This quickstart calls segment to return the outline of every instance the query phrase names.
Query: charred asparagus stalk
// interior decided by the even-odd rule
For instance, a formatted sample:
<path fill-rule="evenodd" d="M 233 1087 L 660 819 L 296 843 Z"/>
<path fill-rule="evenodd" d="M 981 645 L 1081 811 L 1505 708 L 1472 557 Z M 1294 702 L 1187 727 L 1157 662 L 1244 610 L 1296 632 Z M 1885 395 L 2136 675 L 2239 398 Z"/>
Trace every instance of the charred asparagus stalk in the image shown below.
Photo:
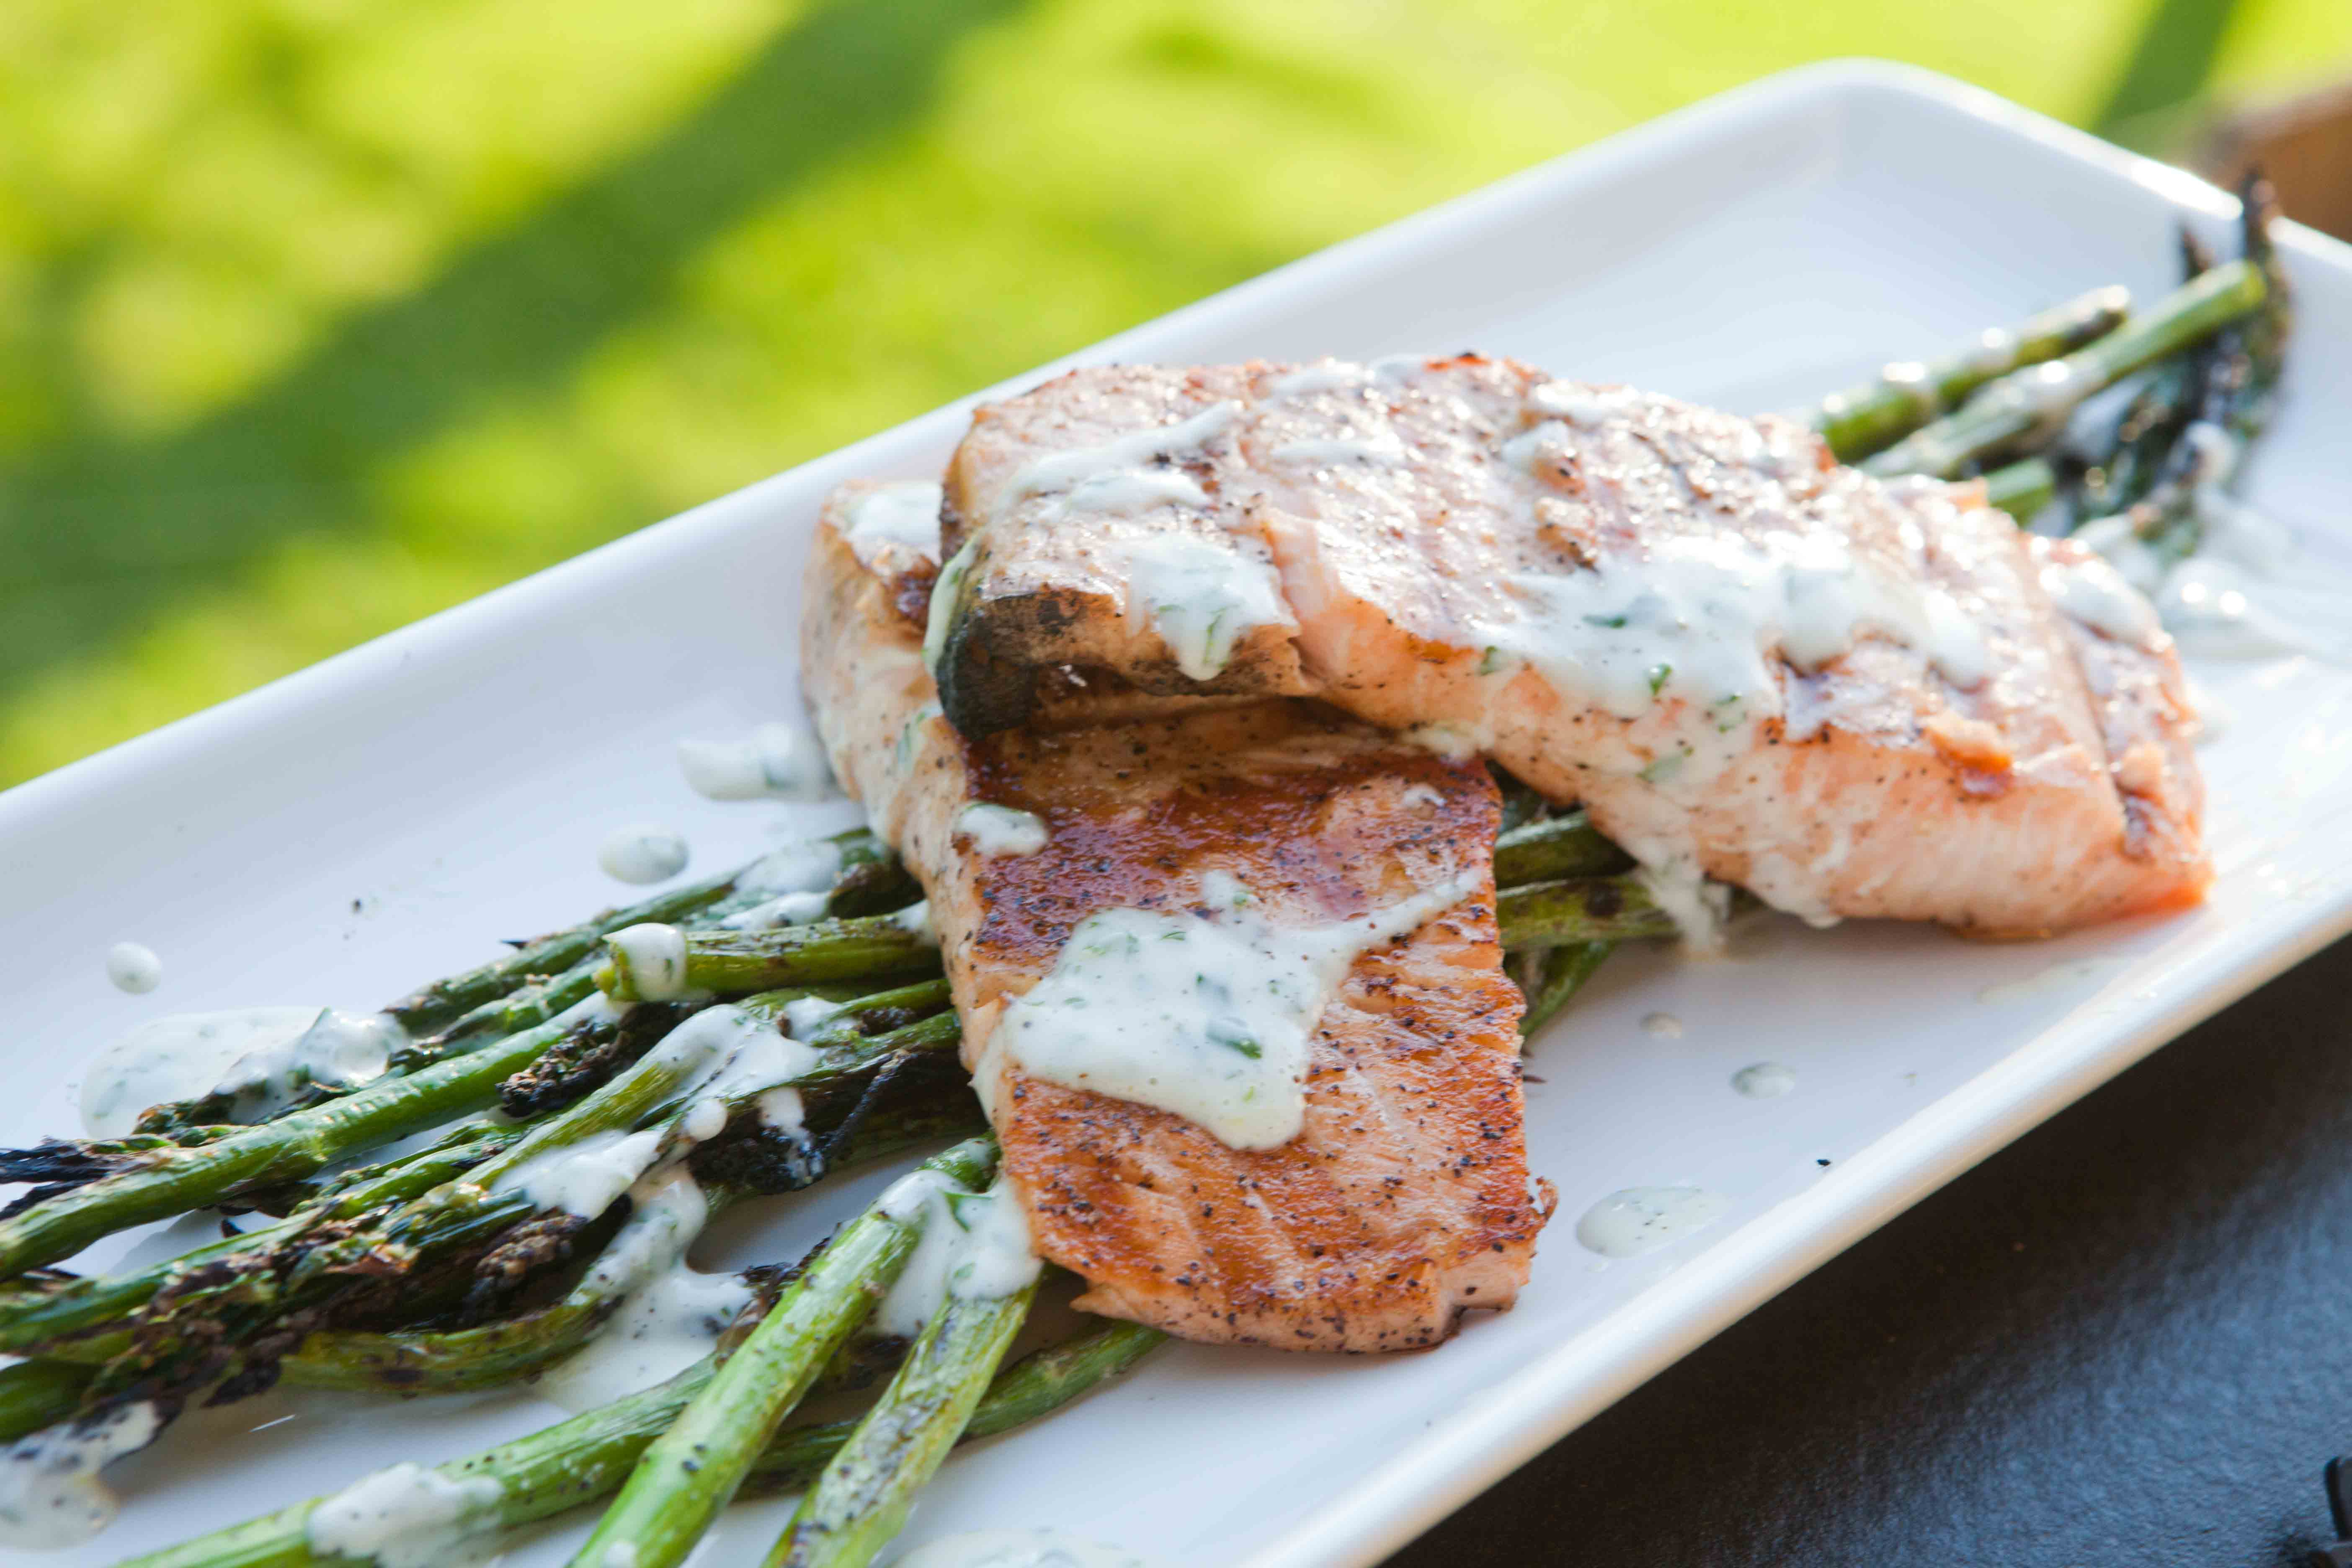
<path fill-rule="evenodd" d="M 1978 392 L 1959 410 L 1924 427 L 1860 464 L 1864 471 L 1883 477 L 1918 473 L 1948 479 L 1961 477 L 1971 466 L 2045 442 L 2054 437 L 2082 401 L 2168 356 L 2179 353 L 2262 308 L 2267 294 L 2266 281 L 2256 265 L 2242 259 L 2214 268 L 2112 332 L 2066 357 L 2004 376 Z"/>
<path fill-rule="evenodd" d="M 429 1183 L 442 1167 L 419 1160 L 345 1196 L 323 1212 L 210 1249 L 167 1270 L 93 1391 L 93 1401 L 172 1396 L 244 1368 L 243 1347 L 295 1331 L 317 1367 L 333 1362 L 391 1383 L 404 1371 L 464 1382 L 449 1364 L 491 1381 L 528 1354 L 548 1359 L 583 1340 L 634 1281 L 593 1278 L 581 1300 L 549 1310 L 526 1330 L 443 1341 L 299 1339 L 299 1331 L 347 1297 L 361 1300 L 437 1260 L 490 1245 L 525 1269 L 561 1260 L 576 1237 L 632 1183 L 739 1123 L 755 1131 L 769 1096 L 821 1091 L 888 1063 L 949 1053 L 955 1033 L 929 1022 L 819 1051 L 775 1036 L 772 1018 L 799 996 L 783 992 L 683 1026 L 621 1079 L 479 1159 L 458 1178 Z M 906 1118 L 894 1115 L 871 1123 L 845 1122 L 829 1156 L 793 1126 L 788 1170 L 761 1173 L 756 1185 L 768 1192 L 808 1184 L 836 1161 L 906 1144 Z M 25 1348 L 65 1325 L 86 1327 L 129 1293 L 117 1282 L 91 1282 L 68 1301 L 32 1304 L 10 1326 L 10 1342 Z M 525 1275 L 504 1269 L 484 1273 L 477 1292 L 516 1283 Z M 946 1126 L 968 1128 L 973 1117 L 959 1094 Z M 941 1118 L 916 1117 L 915 1130 L 940 1131 Z M 646 1254 L 642 1237 L 620 1250 Z"/>
<path fill-rule="evenodd" d="M 1953 411 L 1985 384 L 2024 366 L 2058 359 L 2105 335 L 2126 321 L 2130 307 L 2130 291 L 2117 285 L 2095 289 L 2028 320 L 2016 329 L 1988 328 L 1969 348 L 1932 363 L 1899 362 L 1887 365 L 1877 379 L 1823 399 L 1812 420 L 1840 462 L 1853 463 L 1880 450 L 1937 417 Z"/>
<path fill-rule="evenodd" d="M 2077 535 L 2150 589 L 2165 571 L 2200 548 L 2210 512 L 2230 505 L 2225 494 L 2241 474 L 2247 448 L 2268 427 L 2292 317 L 2291 296 L 2267 231 L 2276 201 L 2258 174 L 2250 176 L 2242 196 L 2243 258 L 2261 271 L 2267 284 L 2263 308 L 2167 366 L 2127 413 L 2107 462 L 2086 475 L 2078 506 L 2096 514 L 2078 523 Z"/>
<path fill-rule="evenodd" d="M 54 1197 L 0 1223 L 0 1279 L 58 1260 L 114 1231 L 219 1202 L 239 1193 L 308 1178 L 338 1158 L 486 1109 L 495 1101 L 499 1083 L 528 1064 L 575 1022 L 610 1010 L 600 997 L 553 1021 L 477 1053 L 463 1056 L 194 1148 L 158 1150 L 143 1163 Z"/>
<path fill-rule="evenodd" d="M 674 923 L 694 913 L 730 900 L 739 908 L 777 891 L 762 877 L 780 858 L 772 855 L 722 876 L 656 895 L 636 904 L 606 910 L 583 922 L 540 939 L 502 958 L 459 975 L 429 984 L 384 1008 L 413 1037 L 429 1036 L 474 1008 L 510 994 L 533 979 L 566 971 L 594 954 L 602 937 L 628 926 L 649 922 Z M 866 829 L 854 829 L 833 837 L 844 872 L 887 861 L 895 866 L 895 857 Z"/>
<path fill-rule="evenodd" d="M 615 1546 L 625 1547 L 631 1568 L 668 1568 L 683 1560 L 739 1489 L 782 1418 L 796 1405 L 835 1347 L 860 1323 L 906 1265 L 921 1236 L 929 1205 L 905 1203 L 903 1182 L 839 1235 L 641 1458 L 629 1480 L 573 1561 L 576 1568 L 604 1568 Z M 995 1162 L 992 1142 L 976 1139 L 927 1163 L 924 1168 L 968 1192 L 982 1184 Z"/>
<path fill-rule="evenodd" d="M 1494 873 L 1498 888 L 1571 877 L 1591 877 L 1623 871 L 1633 865 L 1631 857 L 1595 829 L 1581 810 L 1527 822 L 1498 834 L 1494 849 Z"/>
<path fill-rule="evenodd" d="M 1026 1317 L 1035 1291 L 1034 1279 L 1006 1295 L 950 1296 L 938 1307 L 887 1389 L 825 1467 L 766 1561 L 768 1568 L 862 1568 L 902 1530 L 916 1497 L 962 1435 Z"/>
<path fill-rule="evenodd" d="M 2029 523 L 2055 498 L 2059 483 L 2056 471 L 2048 461 L 2036 458 L 2008 464 L 1984 476 L 1987 504 L 2010 513 L 2019 523 Z"/>
<path fill-rule="evenodd" d="M 632 926 L 605 938 L 609 962 L 596 973 L 597 984 L 617 1002 L 667 1000 L 701 994 L 740 994 L 853 978 L 916 977 L 938 971 L 938 948 L 924 921 L 896 915 L 823 921 L 806 925 L 745 931 L 704 931 L 651 922 Z"/>
<path fill-rule="evenodd" d="M 612 931 L 649 921 L 709 924 L 772 900 L 781 888 L 803 886 L 811 875 L 832 878 L 826 912 L 861 914 L 914 897 L 913 885 L 894 856 L 865 829 L 854 829 L 827 839 L 775 852 L 728 874 L 655 895 L 527 944 L 491 963 L 422 988 L 383 1010 L 410 1038 L 392 1054 L 390 1072 L 405 1073 L 548 1021 L 593 994 L 593 963 L 599 940 Z M 217 1090 L 192 1100 L 151 1108 L 140 1120 L 138 1131 L 180 1137 L 238 1119 L 227 1096 Z M 307 1086 L 280 1114 L 331 1099 L 349 1089 L 324 1084 Z"/>
<path fill-rule="evenodd" d="M 1572 943 L 1552 948 L 1526 950 L 1515 955 L 1516 973 L 1526 999 L 1526 1006 L 1518 1027 L 1523 1037 L 1530 1037 L 1565 1007 L 1613 951 L 1618 943 L 1604 940 Z"/>
<path fill-rule="evenodd" d="M 455 1485 L 478 1480 L 496 1485 L 498 1496 L 469 1522 L 482 1533 L 522 1527 L 610 1495 L 629 1475 L 646 1450 L 713 1376 L 715 1363 L 707 1359 L 665 1384 L 477 1456 L 439 1466 L 431 1474 Z M 998 1374 L 964 1430 L 967 1440 L 998 1435 L 1048 1414 L 1131 1367 L 1166 1337 L 1148 1328 L 1116 1321 L 1033 1353 Z M 313 1515 L 358 1491 L 356 1487 L 336 1497 L 308 1500 L 238 1525 L 132 1560 L 121 1568 L 310 1568 L 320 1560 L 311 1548 Z M 775 1436 L 757 1458 L 745 1490 L 771 1491 L 802 1485 L 824 1468 L 855 1427 L 846 1421 L 787 1429 Z M 46 1395 L 27 1378 L 13 1392 L 5 1381 L 16 1368 L 0 1373 L 0 1411 L 14 1400 L 32 1408 Z M 43 1384 L 71 1377 L 70 1370 L 39 1375 Z"/>

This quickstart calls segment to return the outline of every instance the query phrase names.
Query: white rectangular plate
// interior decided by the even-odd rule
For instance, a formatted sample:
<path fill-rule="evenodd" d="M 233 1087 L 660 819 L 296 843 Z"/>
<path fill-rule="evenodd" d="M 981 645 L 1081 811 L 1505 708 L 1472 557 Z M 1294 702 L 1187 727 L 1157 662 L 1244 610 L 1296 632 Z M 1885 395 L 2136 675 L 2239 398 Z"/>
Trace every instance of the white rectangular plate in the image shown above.
<path fill-rule="evenodd" d="M 2236 717 L 2207 754 L 2221 879 L 2204 909 L 2033 946 L 1967 945 L 1929 929 L 1753 922 L 1727 962 L 1685 965 L 1664 952 L 1622 956 L 1531 1053 L 1530 1156 L 1563 1198 L 1520 1306 L 1427 1354 L 1348 1361 L 1177 1346 L 1119 1387 L 955 1460 L 921 1505 L 909 1542 L 963 1529 L 1048 1524 L 1124 1543 L 1170 1565 L 1368 1563 L 1808 1269 L 2163 1041 L 2352 926 L 2352 679 L 2294 659 L 2200 671 Z M 687 831 L 704 870 L 849 812 L 705 804 L 678 780 L 673 742 L 792 712 L 800 552 L 821 494 L 842 478 L 936 474 L 970 405 L 947 408 L 0 797 L 0 993 L 10 999 L 4 1131 L 12 1142 L 71 1127 L 79 1061 L 132 1022 L 162 1011 L 291 1001 L 366 1007 L 611 900 L 593 855 L 614 827 L 651 819 Z M 1775 79 L 1563 159 L 1150 324 L 1078 357 L 1192 362 L 1475 348 L 1747 411 L 1789 405 L 2104 281 L 2165 289 L 2177 216 L 2220 232 L 2233 205 L 2212 189 L 1941 79 L 1876 66 L 1826 66 Z M 188 1421 L 115 1474 L 132 1500 L 114 1530 L 62 1563 L 103 1563 L 327 1489 L 402 1458 L 437 1462 L 547 1423 L 557 1413 L 527 1392 L 404 1404 L 283 1392 Z M 2287 415 L 2256 461 L 2255 502 L 2342 552 L 2352 376 L 2352 250 L 2297 230 L 2284 241 L 2302 306 Z M 1608 1264 L 1575 1241 L 1576 1215 L 1615 1188 L 1695 1183 L 1731 1200 L 1713 1228 L 1637 1259 Z M 706 1243 L 708 1265 L 789 1257 L 877 1188 L 878 1175 L 821 1190 Z M 153 996 L 119 996 L 100 973 L 107 947 L 126 937 L 154 946 L 168 970 Z M 736 1510 L 714 1562 L 756 1561 L 784 1516 L 772 1502 Z M 1794 1092 L 1762 1101 L 1732 1091 L 1734 1070 L 1768 1058 L 1797 1068 Z M 186 1223 L 126 1243 L 143 1258 L 200 1237 Z M 530 1544 L 517 1561 L 558 1563 L 577 1529 Z M 2087 961 L 2008 1000 L 1979 993 Z M 1679 1038 L 1644 1032 L 1651 1012 L 1680 1018 Z"/>

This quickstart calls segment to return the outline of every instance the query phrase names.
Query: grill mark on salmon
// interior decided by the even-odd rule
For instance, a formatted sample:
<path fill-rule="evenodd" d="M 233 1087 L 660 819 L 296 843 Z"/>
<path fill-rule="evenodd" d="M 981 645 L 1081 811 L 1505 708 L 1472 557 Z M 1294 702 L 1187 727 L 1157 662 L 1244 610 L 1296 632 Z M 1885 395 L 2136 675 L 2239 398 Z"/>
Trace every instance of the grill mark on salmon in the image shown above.
<path fill-rule="evenodd" d="M 941 720 L 919 653 L 921 619 L 900 602 L 910 563 L 850 540 L 845 521 L 873 486 L 847 485 L 828 501 L 811 554 L 803 678 L 837 773 L 928 889 L 972 1068 L 1041 1253 L 1088 1281 L 1080 1306 L 1201 1340 L 1325 1351 L 1386 1351 L 1436 1343 L 1468 1309 L 1507 1309 L 1526 1278 L 1541 1217 L 1528 1194 L 1517 1053 L 1520 995 L 1501 972 L 1490 864 L 1500 801 L 1482 764 L 1448 763 L 1311 701 L 1255 700 L 1085 723 L 1065 699 L 1061 725 L 964 740 Z M 1302 1131 L 1279 1148 L 1237 1151 L 1171 1112 L 1027 1077 L 990 1047 L 1003 1008 L 1048 973 L 1079 920 L 1112 907 L 1179 911 L 1197 904 L 1211 871 L 1236 875 L 1276 920 L 1305 923 L 1355 917 L 1467 877 L 1474 890 L 1406 936 L 1357 957 L 1313 1030 Z M 954 823 L 973 801 L 1029 811 L 1046 824 L 1045 847 L 1026 856 L 982 856 Z"/>
<path fill-rule="evenodd" d="M 1876 480 L 1835 465 L 1814 434 L 1785 420 L 1736 418 L 1633 390 L 1559 382 L 1515 363 L 1465 356 L 1370 366 L 1093 367 L 981 410 L 948 472 L 947 493 L 969 569 L 959 581 L 941 675 L 951 719 L 972 735 L 1028 721 L 1055 679 L 1121 679 L 1149 689 L 1312 694 L 1384 727 L 1446 726 L 1557 801 L 1583 803 L 1600 826 L 1654 868 L 1731 881 L 1817 921 L 1853 916 L 1936 920 L 1979 935 L 2034 934 L 2194 901 L 2209 879 L 2189 712 L 2168 637 L 2093 629 L 2065 615 L 2036 580 L 2051 554 L 1964 485 Z M 1828 657 L 1796 658 L 1784 643 L 1759 645 L 1766 715 L 1714 727 L 1664 668 L 1634 713 L 1528 656 L 1534 591 L 1655 574 L 1661 558 L 1695 550 L 1785 562 L 1832 555 L 1957 637 L 1900 637 L 1865 616 Z M 1194 583 L 1243 609 L 1228 658 L 1206 680 L 1185 678 L 1220 650 L 1182 645 L 1195 622 L 1156 605 Z M 1072 471 L 1091 471 L 1125 504 L 1108 516 L 1073 488 Z M 1154 450 L 1153 428 L 1181 431 L 1182 485 L 1152 479 L 1180 456 Z M 1056 605 L 1050 635 L 1004 605 L 1042 597 Z M 1186 572 L 1160 571 L 1150 541 L 1172 541 Z M 1273 612 L 1250 614 L 1261 581 L 1275 591 Z"/>

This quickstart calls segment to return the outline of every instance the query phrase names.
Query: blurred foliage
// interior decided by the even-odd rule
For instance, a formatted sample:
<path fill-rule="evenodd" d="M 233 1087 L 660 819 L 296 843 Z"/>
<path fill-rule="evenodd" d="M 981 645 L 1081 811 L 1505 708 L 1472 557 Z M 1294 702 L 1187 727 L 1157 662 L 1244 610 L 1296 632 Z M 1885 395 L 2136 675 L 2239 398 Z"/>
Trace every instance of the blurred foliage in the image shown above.
<path fill-rule="evenodd" d="M 0 784 L 44 771 L 1391 217 L 1747 79 L 1822 56 L 1868 54 L 1917 61 L 2084 123 L 2142 115 L 2183 89 L 2290 84 L 2352 57 L 2352 5 L 2334 0 L 2015 0 L 1897 8 L 1871 0 L 1535 3 L 1519 0 L 11 0 L 0 12 Z"/>

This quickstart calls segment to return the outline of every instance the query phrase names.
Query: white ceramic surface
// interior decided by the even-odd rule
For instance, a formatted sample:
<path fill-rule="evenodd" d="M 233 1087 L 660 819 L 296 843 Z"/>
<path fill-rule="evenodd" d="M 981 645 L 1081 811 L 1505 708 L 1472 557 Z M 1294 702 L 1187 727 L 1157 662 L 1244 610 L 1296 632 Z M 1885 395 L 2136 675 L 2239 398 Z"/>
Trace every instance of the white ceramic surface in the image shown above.
<path fill-rule="evenodd" d="M 1685 966 L 1662 952 L 1622 957 L 1531 1053 L 1531 1160 L 1563 1198 L 1521 1305 L 1433 1353 L 1355 1362 L 1176 1347 L 1114 1390 L 954 1461 L 920 1507 L 908 1542 L 959 1530 L 1051 1523 L 1180 1564 L 1284 1568 L 1370 1563 L 1808 1268 L 2198 1019 L 2352 926 L 2352 678 L 2291 661 L 2201 671 L 2236 719 L 2207 755 L 2222 878 L 2205 909 L 2032 946 L 1969 946 L 1928 930 L 1753 922 L 1727 962 Z M 10 999 L 0 1135 L 12 1142 L 71 1126 L 79 1060 L 133 1022 L 168 1009 L 311 1000 L 365 1007 L 622 893 L 596 870 L 596 847 L 619 826 L 670 823 L 713 869 L 793 831 L 848 821 L 848 808 L 711 805 L 685 789 L 671 744 L 793 710 L 798 557 L 820 494 L 840 478 L 935 473 L 964 420 L 959 404 L 0 797 L 0 993 Z M 2150 298 L 2168 282 L 2176 216 L 2221 231 L 2233 204 L 2204 185 L 1942 79 L 1879 66 L 1830 65 L 1777 78 L 1583 151 L 1142 327 L 1078 357 L 1189 361 L 1478 348 L 1746 410 L 1784 406 L 2097 283 L 2120 279 Z M 556 1418 L 528 1392 L 407 1404 L 286 1392 L 196 1416 L 113 1473 L 132 1500 L 109 1535 L 56 1563 L 103 1563 L 327 1489 L 399 1458 L 446 1459 Z M 2254 500 L 2344 555 L 2352 465 L 2352 250 L 2297 230 L 2285 240 L 2303 309 L 2288 412 L 2257 462 Z M 1715 1226 L 1644 1258 L 1606 1264 L 1573 1239 L 1576 1215 L 1613 1188 L 1700 1184 L 1731 1199 Z M 879 1173 L 730 1224 L 698 1255 L 711 1265 L 790 1256 L 881 1184 Z M 163 956 L 162 989 L 127 997 L 106 983 L 107 949 L 128 938 Z M 737 1509 L 710 1563 L 755 1560 L 785 1512 L 772 1502 Z M 1795 1090 L 1774 1100 L 1736 1094 L 1732 1073 L 1765 1058 L 1797 1068 Z M 202 1227 L 190 1222 L 97 1248 L 94 1263 L 193 1244 Z M 2011 1001 L 1978 994 L 2083 958 L 2106 961 Z M 557 1563 L 578 1531 L 550 1531 L 513 1560 Z M 1678 1039 L 1639 1027 L 1656 1010 L 1684 1020 Z"/>

